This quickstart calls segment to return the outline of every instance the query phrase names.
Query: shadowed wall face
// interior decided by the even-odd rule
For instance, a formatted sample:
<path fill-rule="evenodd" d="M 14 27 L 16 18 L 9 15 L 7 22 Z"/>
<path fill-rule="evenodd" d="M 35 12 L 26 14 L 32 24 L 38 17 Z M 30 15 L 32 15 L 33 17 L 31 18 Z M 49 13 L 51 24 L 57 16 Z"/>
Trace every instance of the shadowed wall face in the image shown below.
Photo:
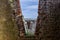
<path fill-rule="evenodd" d="M 42 40 L 58 40 L 56 39 L 60 40 L 60 37 L 59 39 L 60 35 L 60 31 L 59 33 L 60 29 L 60 24 L 59 26 L 60 22 L 59 24 L 60 20 L 59 22 L 60 18 L 59 14 L 60 16 L 60 10 L 59 12 L 60 8 L 59 6 L 60 4 L 60 0 L 56 1 L 58 0 L 51 0 L 53 1 L 49 0 L 51 1 L 47 3 L 50 3 L 48 5 L 49 7 L 49 13 L 44 12 L 44 7 L 43 5 L 41 10 L 41 5 L 39 4 L 39 8 L 38 14 L 39 14 L 37 22 L 36 33 L 36 35 L 40 35 L 38 37 Z M 41 3 L 41 0 L 40 1 L 39 3 L 40 3 Z M 45 4 L 45 2 L 42 3 L 44 4 Z M 45 5 L 46 6 L 48 4 Z M 42 13 L 41 11 L 42 9 Z M 46 0 L 46 1 L 47 1 L 48 0 Z M 42 15 L 43 14 L 45 15 Z M 57 27 L 57 25 L 58 25 L 58 26 Z"/>

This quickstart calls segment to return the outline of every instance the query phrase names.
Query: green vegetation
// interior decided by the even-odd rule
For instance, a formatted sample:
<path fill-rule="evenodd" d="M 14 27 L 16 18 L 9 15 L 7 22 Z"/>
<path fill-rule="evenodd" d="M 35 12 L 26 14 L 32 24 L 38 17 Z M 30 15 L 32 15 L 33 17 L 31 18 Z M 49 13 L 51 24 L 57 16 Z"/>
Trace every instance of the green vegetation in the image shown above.
<path fill-rule="evenodd" d="M 34 36 L 34 35 L 29 29 L 28 31 L 27 29 L 26 36 Z"/>

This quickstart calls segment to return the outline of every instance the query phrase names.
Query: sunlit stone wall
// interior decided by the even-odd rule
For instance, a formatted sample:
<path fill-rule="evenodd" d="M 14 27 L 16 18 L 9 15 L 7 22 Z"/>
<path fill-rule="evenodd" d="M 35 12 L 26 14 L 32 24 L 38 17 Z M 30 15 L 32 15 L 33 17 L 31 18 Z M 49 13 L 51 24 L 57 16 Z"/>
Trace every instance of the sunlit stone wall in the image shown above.
<path fill-rule="evenodd" d="M 0 40 L 16 40 L 17 39 L 17 35 L 18 31 L 17 33 L 17 27 L 15 23 L 16 22 L 12 20 L 12 14 L 11 16 L 12 12 L 11 8 L 8 2 L 10 0 L 0 0 Z"/>

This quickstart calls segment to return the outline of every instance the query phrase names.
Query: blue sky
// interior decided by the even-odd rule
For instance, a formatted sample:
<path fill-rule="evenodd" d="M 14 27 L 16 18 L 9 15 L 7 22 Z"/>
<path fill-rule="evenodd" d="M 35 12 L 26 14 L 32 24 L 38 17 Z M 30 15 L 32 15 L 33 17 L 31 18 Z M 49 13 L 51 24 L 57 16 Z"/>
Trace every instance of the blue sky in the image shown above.
<path fill-rule="evenodd" d="M 38 14 L 38 0 L 20 0 L 21 10 L 22 8 L 22 13 L 25 19 L 26 18 L 37 18 Z"/>

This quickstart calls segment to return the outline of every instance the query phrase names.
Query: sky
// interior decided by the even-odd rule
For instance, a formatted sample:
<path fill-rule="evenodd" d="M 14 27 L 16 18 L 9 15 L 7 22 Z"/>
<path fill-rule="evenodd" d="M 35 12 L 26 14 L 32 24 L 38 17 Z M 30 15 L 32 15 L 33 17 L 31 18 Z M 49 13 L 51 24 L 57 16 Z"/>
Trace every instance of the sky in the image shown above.
<path fill-rule="evenodd" d="M 22 13 L 25 19 L 26 18 L 37 18 L 38 14 L 38 0 L 20 0 L 20 2 Z"/>

